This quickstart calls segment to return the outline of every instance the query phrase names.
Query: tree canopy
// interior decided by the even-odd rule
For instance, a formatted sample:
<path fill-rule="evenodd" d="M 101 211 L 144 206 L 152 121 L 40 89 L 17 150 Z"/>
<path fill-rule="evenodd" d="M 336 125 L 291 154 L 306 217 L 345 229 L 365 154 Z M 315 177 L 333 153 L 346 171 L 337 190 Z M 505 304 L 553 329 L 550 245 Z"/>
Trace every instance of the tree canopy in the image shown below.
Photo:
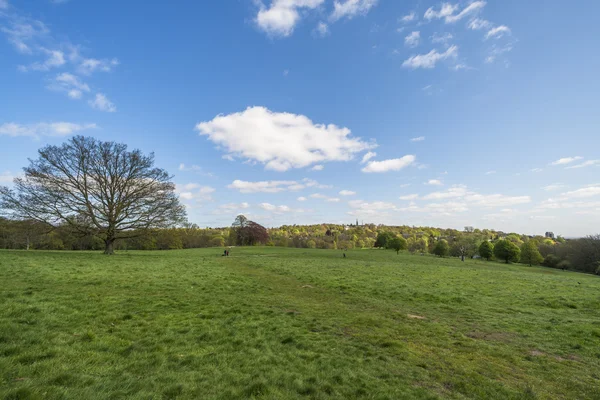
<path fill-rule="evenodd" d="M 494 254 L 498 259 L 503 260 L 508 264 L 510 262 L 519 262 L 521 252 L 518 246 L 512 242 L 508 240 L 499 240 L 494 247 Z"/>
<path fill-rule="evenodd" d="M 170 227 L 185 221 L 185 209 L 179 202 L 171 176 L 165 170 L 154 167 L 154 154 L 145 155 L 139 150 L 128 151 L 126 145 L 113 142 L 103 142 L 90 137 L 77 136 L 60 146 L 49 145 L 39 150 L 39 158 L 30 161 L 30 165 L 24 169 L 24 177 L 14 179 L 14 189 L 0 187 L 0 205 L 13 219 L 33 220 L 55 227 L 60 224 L 66 224 L 82 235 L 94 235 L 105 241 L 105 254 L 113 254 L 115 240 L 139 235 L 151 229 Z"/>
<path fill-rule="evenodd" d="M 264 244 L 268 241 L 269 237 L 267 229 L 256 222 L 248 220 L 244 215 L 238 215 L 232 225 L 231 233 L 235 241 L 236 245 L 243 246 L 260 244 Z"/>

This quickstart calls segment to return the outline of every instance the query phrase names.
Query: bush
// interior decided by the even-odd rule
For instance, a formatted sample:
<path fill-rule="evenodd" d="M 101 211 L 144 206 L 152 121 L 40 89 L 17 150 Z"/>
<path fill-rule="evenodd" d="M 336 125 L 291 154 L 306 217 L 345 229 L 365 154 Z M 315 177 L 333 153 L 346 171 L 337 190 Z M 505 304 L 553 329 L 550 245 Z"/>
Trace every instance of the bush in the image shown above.
<path fill-rule="evenodd" d="M 494 249 L 494 254 L 498 259 L 503 260 L 508 264 L 510 262 L 519 262 L 520 256 L 520 251 L 519 247 L 512 242 L 507 240 L 500 240 L 495 244 Z"/>
<path fill-rule="evenodd" d="M 571 269 L 572 266 L 570 262 L 566 260 L 565 260 L 558 262 L 557 268 L 565 270 L 567 270 Z"/>
<path fill-rule="evenodd" d="M 433 249 L 433 254 L 440 257 L 444 257 L 448 255 L 450 250 L 449 243 L 445 240 L 439 240 Z"/>
<path fill-rule="evenodd" d="M 547 255 L 542 264 L 543 265 L 547 267 L 554 268 L 558 268 L 558 266 L 561 261 L 558 257 L 552 254 L 548 254 L 550 255 Z"/>

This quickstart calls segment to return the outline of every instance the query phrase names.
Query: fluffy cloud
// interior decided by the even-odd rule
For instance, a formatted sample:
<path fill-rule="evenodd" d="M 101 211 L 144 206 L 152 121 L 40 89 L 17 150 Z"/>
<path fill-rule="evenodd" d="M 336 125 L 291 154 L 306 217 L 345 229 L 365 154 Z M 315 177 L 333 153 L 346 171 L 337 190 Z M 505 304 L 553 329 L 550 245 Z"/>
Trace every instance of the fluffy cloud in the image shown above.
<path fill-rule="evenodd" d="M 263 181 L 253 182 L 238 180 L 236 180 L 226 187 L 237 190 L 241 193 L 247 194 L 252 193 L 275 193 L 287 191 L 296 191 L 308 188 L 328 188 L 331 186 L 320 184 L 314 180 L 305 178 L 301 181 Z"/>
<path fill-rule="evenodd" d="M 588 160 L 588 161 L 572 166 L 567 167 L 564 169 L 575 169 L 582 168 L 590 166 L 600 166 L 600 160 Z"/>
<path fill-rule="evenodd" d="M 298 196 L 297 201 L 303 202 L 307 200 L 307 198 L 302 196 L 300 197 L 299 198 Z"/>
<path fill-rule="evenodd" d="M 263 107 L 249 107 L 245 111 L 227 115 L 220 115 L 209 121 L 197 124 L 196 130 L 214 143 L 223 148 L 233 157 L 238 157 L 264 164 L 266 169 L 285 172 L 291 168 L 301 168 L 317 163 L 332 161 L 347 161 L 352 159 L 357 153 L 374 148 L 374 144 L 352 137 L 349 129 L 333 125 L 315 124 L 306 116 L 288 113 L 275 113 Z"/>
<path fill-rule="evenodd" d="M 444 52 L 440 53 L 435 49 L 426 54 L 413 55 L 408 59 L 403 62 L 403 67 L 408 68 L 415 69 L 419 68 L 430 69 L 434 68 L 439 61 L 445 60 L 451 58 L 456 58 L 458 55 L 458 46 L 453 45 Z"/>
<path fill-rule="evenodd" d="M 505 35 L 506 34 L 510 34 L 511 32 L 510 28 L 504 25 L 502 25 L 493 28 L 489 30 L 488 31 L 485 36 L 485 39 L 494 38 L 499 38 Z"/>
<path fill-rule="evenodd" d="M 600 196 L 600 184 L 592 184 L 576 190 L 567 192 L 561 193 L 560 197 L 556 200 L 562 201 L 574 199 L 585 198 L 597 196 Z"/>
<path fill-rule="evenodd" d="M 404 16 L 400 18 L 400 21 L 404 23 L 408 23 L 413 21 L 417 19 L 417 16 L 415 12 L 411 12 L 411 13 Z"/>
<path fill-rule="evenodd" d="M 38 48 L 39 52 L 45 55 L 46 59 L 42 62 L 35 62 L 27 66 L 19 66 L 19 70 L 24 72 L 31 71 L 48 71 L 53 68 L 57 68 L 62 66 L 66 64 L 65 55 L 63 51 L 57 50 L 51 50 L 44 48 Z"/>
<path fill-rule="evenodd" d="M 270 35 L 286 37 L 292 34 L 295 27 L 300 19 L 300 9 L 313 9 L 318 7 L 323 4 L 325 0 L 272 0 L 270 7 L 266 8 L 262 3 L 255 20 L 258 27 Z"/>
<path fill-rule="evenodd" d="M 440 180 L 436 179 L 432 179 L 426 182 L 425 181 L 425 185 L 442 186 L 443 184 Z"/>
<path fill-rule="evenodd" d="M 321 22 L 318 23 L 314 31 L 313 31 L 317 36 L 324 37 L 328 35 L 330 31 L 329 32 L 329 27 L 327 23 L 321 21 Z"/>
<path fill-rule="evenodd" d="M 404 41 L 406 46 L 412 48 L 416 47 L 419 45 L 420 41 L 420 32 L 418 31 L 413 31 L 408 35 L 406 36 Z"/>
<path fill-rule="evenodd" d="M 362 170 L 363 172 L 368 173 L 380 173 L 392 171 L 398 171 L 414 163 L 417 158 L 413 155 L 407 155 L 401 158 L 385 160 L 381 161 L 370 161 Z"/>
<path fill-rule="evenodd" d="M 338 193 L 342 196 L 351 196 L 356 195 L 356 192 L 348 190 L 343 190 Z"/>
<path fill-rule="evenodd" d="M 344 18 L 350 19 L 358 15 L 363 15 L 368 13 L 371 8 L 377 4 L 378 0 L 347 0 L 343 1 L 335 0 L 334 3 L 334 10 L 330 18 L 334 21 Z"/>
<path fill-rule="evenodd" d="M 425 137 L 424 136 L 420 136 L 420 137 L 411 138 L 410 141 L 411 142 L 420 142 L 425 140 Z"/>
<path fill-rule="evenodd" d="M 54 123 L 40 123 L 24 125 L 13 123 L 7 123 L 0 125 L 0 135 L 4 135 L 13 137 L 24 136 L 35 137 L 48 136 L 59 137 L 68 136 L 83 131 L 97 128 L 97 124 L 78 124 L 66 122 L 56 122 Z"/>
<path fill-rule="evenodd" d="M 459 8 L 458 4 L 443 3 L 441 7 L 437 12 L 432 6 L 424 13 L 424 18 L 428 20 L 437 19 L 444 19 L 445 23 L 455 23 L 468 16 L 474 15 L 481 11 L 485 7 L 486 3 L 485 1 L 475 1 L 471 3 L 457 14 L 455 13 Z"/>
<path fill-rule="evenodd" d="M 310 169 L 313 171 L 322 171 L 324 168 L 324 166 L 322 165 L 316 165 Z"/>
<path fill-rule="evenodd" d="M 580 156 L 576 156 L 574 157 L 569 157 L 561 158 L 551 163 L 551 165 L 564 165 L 569 164 L 576 161 L 583 159 L 584 158 Z"/>
<path fill-rule="evenodd" d="M 405 201 L 410 201 L 415 200 L 419 198 L 419 195 L 417 194 L 412 194 L 408 195 L 400 196 L 399 199 Z"/>
<path fill-rule="evenodd" d="M 115 58 L 111 59 L 103 59 L 101 60 L 92 58 L 88 58 L 82 60 L 77 70 L 82 74 L 86 75 L 90 75 L 96 71 L 105 72 L 110 72 L 115 67 L 119 65 L 119 61 Z"/>
<path fill-rule="evenodd" d="M 195 183 L 181 184 L 176 185 L 176 191 L 179 195 L 180 199 L 189 201 L 192 200 L 203 201 L 207 201 L 212 200 L 212 195 L 215 191 L 215 189 L 209 186 L 203 186 L 199 184 Z"/>
<path fill-rule="evenodd" d="M 100 111 L 109 112 L 116 112 L 117 110 L 115 104 L 110 101 L 105 95 L 101 93 L 97 93 L 94 99 L 89 101 L 88 103 L 91 107 Z"/>
<path fill-rule="evenodd" d="M 361 164 L 367 163 L 368 161 L 377 155 L 377 153 L 373 152 L 367 152 L 363 157 L 361 161 Z"/>
<path fill-rule="evenodd" d="M 89 86 L 78 77 L 70 73 L 62 73 L 57 75 L 48 87 L 49 89 L 67 93 L 70 98 L 76 99 L 80 99 L 84 93 L 90 92 Z"/>

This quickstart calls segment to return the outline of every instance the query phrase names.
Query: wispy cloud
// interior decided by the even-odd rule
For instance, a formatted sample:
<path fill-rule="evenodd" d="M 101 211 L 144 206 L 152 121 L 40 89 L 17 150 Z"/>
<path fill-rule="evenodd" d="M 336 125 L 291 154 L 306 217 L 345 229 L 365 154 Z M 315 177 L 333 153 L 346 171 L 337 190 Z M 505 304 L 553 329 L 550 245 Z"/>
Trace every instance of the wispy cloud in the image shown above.
<path fill-rule="evenodd" d="M 240 180 L 236 180 L 226 187 L 237 190 L 241 193 L 277 193 L 287 191 L 297 191 L 308 188 L 328 188 L 331 186 L 320 184 L 314 180 L 305 177 L 302 181 L 261 181 L 253 182 Z"/>
<path fill-rule="evenodd" d="M 415 12 L 412 12 L 408 14 L 401 17 L 400 20 L 400 21 L 404 23 L 408 23 L 416 20 L 417 18 L 417 16 Z"/>
<path fill-rule="evenodd" d="M 115 104 L 110 101 L 105 95 L 101 93 L 97 93 L 94 99 L 88 102 L 91 107 L 100 111 L 109 112 L 116 112 L 117 110 Z"/>
<path fill-rule="evenodd" d="M 378 0 L 334 0 L 334 9 L 331 15 L 331 20 L 336 21 L 343 18 L 347 18 L 350 19 L 355 17 L 355 16 L 367 14 L 370 10 L 373 7 L 378 4 Z"/>
<path fill-rule="evenodd" d="M 425 185 L 442 186 L 443 184 L 440 180 L 436 179 L 431 179 L 426 182 L 425 181 Z"/>
<path fill-rule="evenodd" d="M 12 137 L 18 137 L 25 136 L 37 138 L 43 136 L 61 137 L 71 135 L 83 131 L 97 128 L 97 124 L 81 124 L 66 122 L 55 122 L 49 123 L 43 122 L 41 123 L 24 125 L 15 123 L 7 123 L 0 125 L 0 136 L 4 135 Z"/>
<path fill-rule="evenodd" d="M 458 46 L 453 45 L 444 52 L 440 53 L 435 49 L 426 54 L 413 55 L 403 63 L 403 67 L 408 68 L 415 69 L 422 68 L 427 69 L 431 69 L 435 67 L 438 62 L 451 58 L 456 58 L 458 55 Z"/>
<path fill-rule="evenodd" d="M 392 171 L 398 171 L 411 165 L 416 161 L 416 156 L 412 155 L 407 155 L 397 159 L 391 159 L 380 161 L 370 161 L 362 170 L 362 172 L 369 173 L 382 173 Z"/>
<path fill-rule="evenodd" d="M 420 137 L 411 138 L 410 141 L 411 142 L 420 142 L 425 140 L 425 137 L 424 136 L 420 136 Z"/>
<path fill-rule="evenodd" d="M 579 164 L 567 167 L 564 169 L 576 169 L 588 167 L 593 166 L 600 166 L 600 160 L 589 160 Z"/>
<path fill-rule="evenodd" d="M 464 8 L 464 9 L 457 13 L 459 6 L 444 2 L 437 12 L 432 6 L 425 12 L 424 17 L 426 20 L 439 19 L 444 19 L 445 23 L 454 23 L 459 21 L 468 16 L 474 15 L 480 12 L 485 7 L 486 3 L 485 1 L 474 1 Z"/>
<path fill-rule="evenodd" d="M 413 32 L 406 36 L 404 41 L 406 46 L 412 48 L 416 47 L 419 45 L 421 36 L 419 31 L 413 31 Z"/>
<path fill-rule="evenodd" d="M 575 156 L 573 157 L 567 157 L 561 158 L 551 163 L 551 165 L 564 165 L 572 163 L 576 161 L 581 160 L 584 158 L 580 156 Z"/>

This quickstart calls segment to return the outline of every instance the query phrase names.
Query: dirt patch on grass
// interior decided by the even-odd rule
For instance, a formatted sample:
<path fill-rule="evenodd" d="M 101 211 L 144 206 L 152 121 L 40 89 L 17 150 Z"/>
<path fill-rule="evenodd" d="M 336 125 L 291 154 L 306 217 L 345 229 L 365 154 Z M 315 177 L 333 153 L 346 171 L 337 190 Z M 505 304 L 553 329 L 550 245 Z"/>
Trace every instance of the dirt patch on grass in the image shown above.
<path fill-rule="evenodd" d="M 538 357 L 545 356 L 545 353 L 542 352 L 538 350 L 531 350 L 529 353 L 530 356 L 534 357 Z"/>
<path fill-rule="evenodd" d="M 428 319 L 427 318 L 423 316 L 415 315 L 411 314 L 407 314 L 407 317 L 411 319 L 424 320 Z"/>

